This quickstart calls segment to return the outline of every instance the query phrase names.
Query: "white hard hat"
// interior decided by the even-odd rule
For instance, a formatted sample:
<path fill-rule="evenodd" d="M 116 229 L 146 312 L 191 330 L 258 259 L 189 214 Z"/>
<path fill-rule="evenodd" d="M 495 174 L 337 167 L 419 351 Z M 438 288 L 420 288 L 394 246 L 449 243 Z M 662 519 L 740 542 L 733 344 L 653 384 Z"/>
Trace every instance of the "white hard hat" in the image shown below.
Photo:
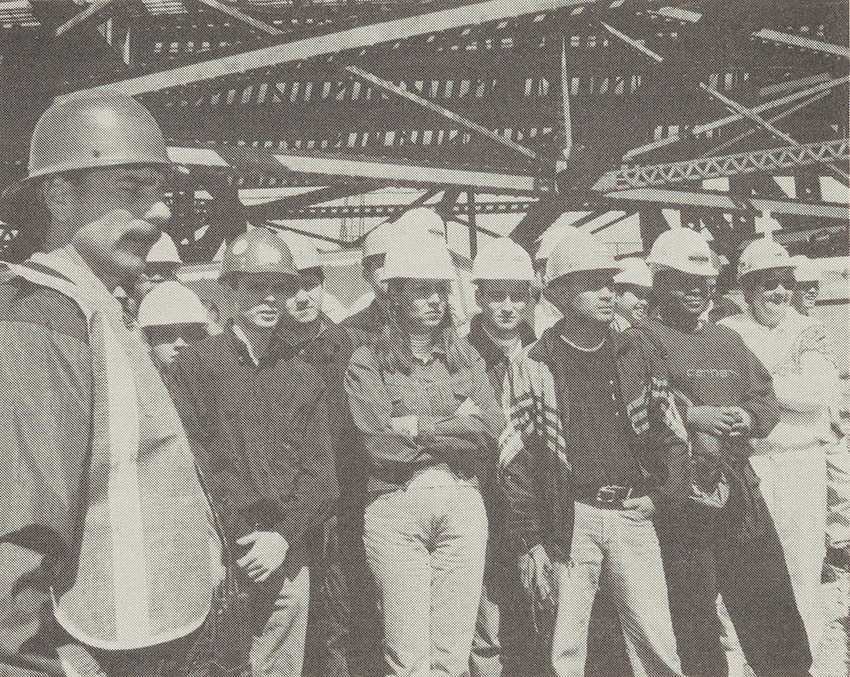
<path fill-rule="evenodd" d="M 502 237 L 492 240 L 483 246 L 473 261 L 472 276 L 473 281 L 485 279 L 498 280 L 527 281 L 532 282 L 535 278 L 532 262 L 526 250 L 509 238 Z"/>
<path fill-rule="evenodd" d="M 567 274 L 575 272 L 605 270 L 614 272 L 621 270 L 608 247 L 600 239 L 593 235 L 576 229 L 567 232 L 563 238 L 555 245 L 548 258 L 546 270 L 546 284 L 550 284 L 555 280 Z"/>
<path fill-rule="evenodd" d="M 167 233 L 163 232 L 160 237 L 151 248 L 146 259 L 147 263 L 163 263 L 179 265 L 183 263 L 180 257 L 175 244 L 172 238 Z"/>
<path fill-rule="evenodd" d="M 795 255 L 790 258 L 792 264 L 795 268 L 794 274 L 796 282 L 820 282 L 822 277 L 820 267 L 811 259 L 804 255 Z"/>
<path fill-rule="evenodd" d="M 382 274 L 382 280 L 409 278 L 435 280 L 455 280 L 457 276 L 451 255 L 444 241 L 415 226 L 404 228 L 397 233 L 387 252 Z"/>
<path fill-rule="evenodd" d="M 635 257 L 629 257 L 620 260 L 619 263 L 623 270 L 614 277 L 614 282 L 618 284 L 626 284 L 649 288 L 652 286 L 652 274 L 650 268 L 643 259 Z"/>
<path fill-rule="evenodd" d="M 439 238 L 444 240 L 446 235 L 445 223 L 436 211 L 427 207 L 417 207 L 403 213 L 392 225 L 394 230 L 402 228 L 409 228 L 418 229 L 424 233 L 429 233 Z"/>
<path fill-rule="evenodd" d="M 651 249 L 647 262 L 654 273 L 663 268 L 669 268 L 689 274 L 705 277 L 714 277 L 719 273 L 712 263 L 712 253 L 707 241 L 702 235 L 688 228 L 681 227 L 663 232 L 656 240 Z"/>
<path fill-rule="evenodd" d="M 558 217 L 544 232 L 538 240 L 538 247 L 534 260 L 539 261 L 548 259 L 555 245 L 566 235 L 578 230 L 572 223 L 576 221 L 579 217 L 573 212 L 567 212 Z"/>
<path fill-rule="evenodd" d="M 782 245 L 770 239 L 761 238 L 750 243 L 742 252 L 739 260 L 737 273 L 739 280 L 751 273 L 758 271 L 789 267 L 793 267 L 789 253 Z"/>
<path fill-rule="evenodd" d="M 392 235 L 395 228 L 395 224 L 387 223 L 382 223 L 370 230 L 363 241 L 362 250 L 362 254 L 363 258 L 376 255 L 385 255 L 392 240 Z"/>
<path fill-rule="evenodd" d="M 286 231 L 282 231 L 277 234 L 287 245 L 291 252 L 295 266 L 299 270 L 304 270 L 312 268 L 317 268 L 322 266 L 319 250 L 310 239 L 300 234 Z"/>
<path fill-rule="evenodd" d="M 206 310 L 197 294 L 191 289 L 176 281 L 165 281 L 156 286 L 144 296 L 139 306 L 138 317 L 139 325 L 143 328 L 154 326 L 185 324 L 208 324 L 209 318 Z"/>

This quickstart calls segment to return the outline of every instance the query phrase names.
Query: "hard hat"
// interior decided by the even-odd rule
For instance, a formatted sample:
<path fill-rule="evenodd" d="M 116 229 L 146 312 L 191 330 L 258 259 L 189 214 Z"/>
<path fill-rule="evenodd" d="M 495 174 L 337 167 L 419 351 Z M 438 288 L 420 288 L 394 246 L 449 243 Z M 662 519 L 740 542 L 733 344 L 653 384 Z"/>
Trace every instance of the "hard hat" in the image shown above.
<path fill-rule="evenodd" d="M 538 240 L 538 247 L 534 260 L 539 261 L 548 259 L 554 247 L 565 236 L 579 229 L 571 224 L 579 219 L 581 215 L 574 212 L 566 212 L 558 217 L 544 232 Z"/>
<path fill-rule="evenodd" d="M 208 314 L 197 294 L 191 289 L 176 281 L 165 281 L 155 287 L 145 295 L 139 306 L 138 315 L 139 325 L 143 328 L 154 326 L 185 324 L 207 324 L 209 320 Z"/>
<path fill-rule="evenodd" d="M 392 239 L 392 234 L 395 228 L 394 224 L 388 223 L 382 223 L 373 228 L 366 234 L 362 247 L 362 254 L 363 258 L 376 255 L 386 255 Z"/>
<path fill-rule="evenodd" d="M 182 260 L 180 257 L 175 244 L 172 238 L 167 233 L 163 232 L 158 240 L 151 248 L 146 259 L 148 264 L 169 264 L 182 265 Z"/>
<path fill-rule="evenodd" d="M 527 251 L 508 237 L 495 238 L 483 246 L 473 261 L 472 276 L 473 281 L 485 279 L 500 280 L 533 281 L 535 277 L 531 259 Z"/>
<path fill-rule="evenodd" d="M 610 250 L 600 239 L 593 235 L 576 229 L 566 231 L 564 236 L 555 246 L 548 258 L 546 269 L 546 284 L 550 284 L 555 280 L 565 275 L 575 272 L 605 270 L 615 272 L 621 270 Z"/>
<path fill-rule="evenodd" d="M 705 277 L 715 277 L 719 272 L 712 264 L 712 253 L 707 241 L 702 235 L 688 228 L 680 227 L 661 233 L 652 246 L 647 262 L 654 273 L 663 268 L 669 268 L 689 274 Z"/>
<path fill-rule="evenodd" d="M 31 143 L 28 179 L 73 170 L 133 164 L 171 165 L 164 138 L 159 126 L 149 111 L 131 97 L 121 92 L 113 91 L 87 96 L 76 96 L 56 102 L 47 109 L 35 126 Z"/>
<path fill-rule="evenodd" d="M 789 253 L 782 245 L 770 239 L 760 238 L 747 245 L 742 252 L 739 260 L 737 273 L 739 280 L 749 274 L 757 271 L 789 267 L 793 267 Z"/>
<path fill-rule="evenodd" d="M 628 284 L 647 288 L 651 288 L 652 284 L 652 274 L 650 268 L 643 259 L 635 257 L 630 257 L 619 260 L 622 271 L 614 277 L 615 284 Z"/>
<path fill-rule="evenodd" d="M 444 241 L 413 225 L 398 232 L 387 252 L 382 274 L 382 280 L 405 278 L 454 281 L 457 276 L 451 255 Z"/>
<path fill-rule="evenodd" d="M 284 241 L 267 228 L 254 228 L 238 236 L 224 252 L 219 280 L 224 281 L 227 276 L 237 272 L 254 273 L 260 273 L 275 272 L 297 277 L 298 273 L 293 260 L 292 254 Z"/>
<path fill-rule="evenodd" d="M 445 223 L 438 213 L 432 209 L 427 207 L 417 207 L 403 213 L 393 224 L 394 231 L 403 228 L 409 228 L 418 229 L 424 233 L 429 233 L 445 241 L 446 232 Z"/>
<path fill-rule="evenodd" d="M 794 274 L 796 282 L 821 282 L 822 276 L 822 271 L 816 262 L 804 255 L 796 255 L 791 257 L 791 262 L 795 269 Z"/>
<path fill-rule="evenodd" d="M 304 270 L 312 268 L 318 268 L 322 266 L 319 250 L 310 239 L 297 233 L 282 231 L 277 234 L 287 245 L 292 255 L 295 266 L 298 270 Z"/>

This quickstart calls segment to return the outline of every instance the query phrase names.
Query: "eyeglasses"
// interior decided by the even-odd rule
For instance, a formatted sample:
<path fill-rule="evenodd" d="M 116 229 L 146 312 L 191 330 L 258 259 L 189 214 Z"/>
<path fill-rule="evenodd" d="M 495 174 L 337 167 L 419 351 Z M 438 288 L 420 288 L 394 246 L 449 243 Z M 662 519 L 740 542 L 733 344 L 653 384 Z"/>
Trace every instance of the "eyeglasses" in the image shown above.
<path fill-rule="evenodd" d="M 792 274 L 787 276 L 780 276 L 767 278 L 761 282 L 761 286 L 767 291 L 774 291 L 781 285 L 787 290 L 793 289 L 795 285 L 795 280 Z"/>

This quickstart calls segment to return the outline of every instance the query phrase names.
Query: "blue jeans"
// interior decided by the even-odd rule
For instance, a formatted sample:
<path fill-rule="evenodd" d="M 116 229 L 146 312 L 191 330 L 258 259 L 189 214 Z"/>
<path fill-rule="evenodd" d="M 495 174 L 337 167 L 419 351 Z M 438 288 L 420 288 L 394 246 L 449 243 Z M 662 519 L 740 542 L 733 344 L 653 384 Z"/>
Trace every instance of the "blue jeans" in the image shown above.
<path fill-rule="evenodd" d="M 557 564 L 558 600 L 552 650 L 553 666 L 557 677 L 583 677 L 587 652 L 589 621 L 594 599 L 601 583 L 610 589 L 620 617 L 629 658 L 635 677 L 674 677 L 682 674 L 669 610 L 666 585 L 659 544 L 651 519 L 633 520 L 626 516 L 626 511 L 598 508 L 576 501 L 575 508 L 575 525 L 569 565 Z"/>
<path fill-rule="evenodd" d="M 384 630 L 384 655 L 390 675 L 401 677 L 460 676 L 468 673 L 470 654 L 481 595 L 488 527 L 483 500 L 478 488 L 447 473 L 441 486 L 416 485 L 375 496 L 366 508 L 364 538 L 367 560 L 376 580 Z"/>

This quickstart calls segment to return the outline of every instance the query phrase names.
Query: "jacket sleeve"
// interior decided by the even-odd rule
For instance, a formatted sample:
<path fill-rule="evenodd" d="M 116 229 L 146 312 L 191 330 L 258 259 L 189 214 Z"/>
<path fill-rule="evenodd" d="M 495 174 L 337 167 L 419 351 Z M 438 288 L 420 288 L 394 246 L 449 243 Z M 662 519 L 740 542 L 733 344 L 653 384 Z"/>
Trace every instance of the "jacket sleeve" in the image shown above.
<path fill-rule="evenodd" d="M 84 478 L 90 461 L 91 434 L 91 354 L 87 344 L 78 337 L 59 333 L 37 323 L 0 321 L 0 507 L 0 649 L 12 653 L 39 628 L 39 620 L 49 603 L 47 593 L 48 585 L 73 570 L 76 537 L 82 512 Z"/>
<path fill-rule="evenodd" d="M 289 495 L 283 496 L 284 518 L 275 527 L 290 544 L 301 542 L 306 532 L 319 524 L 330 510 L 339 493 L 336 476 L 332 438 L 329 425 L 326 391 L 323 382 L 321 387 L 315 388 L 312 399 L 308 397 L 299 413 L 296 425 L 298 432 L 298 469 Z"/>
<path fill-rule="evenodd" d="M 362 434 L 366 451 L 373 466 L 391 470 L 397 469 L 413 464 L 427 462 L 434 459 L 431 453 L 427 452 L 410 437 L 391 430 L 392 406 L 390 396 L 378 370 L 377 360 L 369 347 L 361 347 L 354 352 L 345 375 L 345 388 L 348 395 L 354 424 Z"/>
<path fill-rule="evenodd" d="M 751 431 L 751 437 L 758 438 L 765 438 L 779 422 L 779 406 L 773 388 L 771 375 L 764 365 L 747 346 L 738 333 L 726 327 L 741 362 L 741 368 L 745 381 L 740 406 L 753 417 L 753 427 Z"/>

